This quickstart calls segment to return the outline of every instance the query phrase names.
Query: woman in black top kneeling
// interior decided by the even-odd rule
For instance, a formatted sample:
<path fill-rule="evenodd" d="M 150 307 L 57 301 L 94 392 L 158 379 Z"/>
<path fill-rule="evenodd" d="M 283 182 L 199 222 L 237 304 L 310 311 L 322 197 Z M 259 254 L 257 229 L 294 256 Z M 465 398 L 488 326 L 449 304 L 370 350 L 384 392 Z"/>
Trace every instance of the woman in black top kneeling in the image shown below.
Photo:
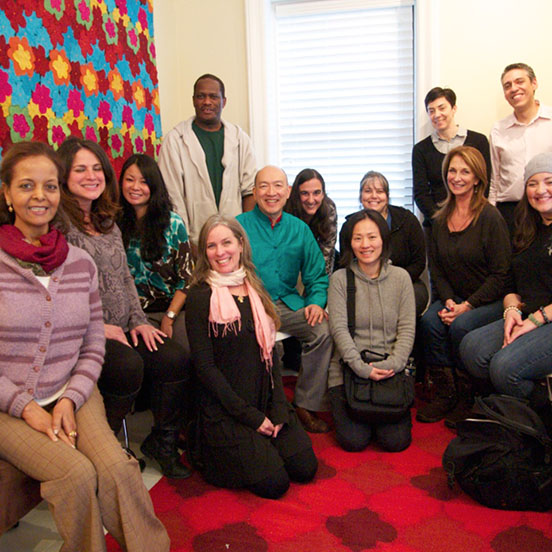
<path fill-rule="evenodd" d="M 290 481 L 307 482 L 315 476 L 318 464 L 309 438 L 299 422 L 293 409 L 286 399 L 278 366 L 272 363 L 275 334 L 279 321 L 274 307 L 256 274 L 251 258 L 251 249 L 245 232 L 238 222 L 215 215 L 207 220 L 199 235 L 197 263 L 186 303 L 186 324 L 195 370 L 200 383 L 199 398 L 199 445 L 203 476 L 210 484 L 230 488 L 245 488 L 262 497 L 275 499 L 283 495 L 289 487 Z"/>

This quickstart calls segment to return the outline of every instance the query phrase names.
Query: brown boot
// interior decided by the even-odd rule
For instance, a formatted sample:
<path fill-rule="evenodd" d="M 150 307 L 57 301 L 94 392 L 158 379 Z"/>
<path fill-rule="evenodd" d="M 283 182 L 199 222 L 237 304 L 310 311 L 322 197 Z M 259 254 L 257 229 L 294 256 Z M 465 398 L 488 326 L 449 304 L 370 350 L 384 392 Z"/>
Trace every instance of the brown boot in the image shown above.
<path fill-rule="evenodd" d="M 295 406 L 295 410 L 298 418 L 306 431 L 312 433 L 325 433 L 330 431 L 329 425 L 323 420 L 319 418 L 312 412 L 308 410 L 301 407 Z"/>
<path fill-rule="evenodd" d="M 452 367 L 430 366 L 430 376 L 433 383 L 434 394 L 433 399 L 418 410 L 416 416 L 416 420 L 420 422 L 429 423 L 437 422 L 443 419 L 447 413 L 451 411 L 455 406 L 457 401 L 457 397 Z"/>

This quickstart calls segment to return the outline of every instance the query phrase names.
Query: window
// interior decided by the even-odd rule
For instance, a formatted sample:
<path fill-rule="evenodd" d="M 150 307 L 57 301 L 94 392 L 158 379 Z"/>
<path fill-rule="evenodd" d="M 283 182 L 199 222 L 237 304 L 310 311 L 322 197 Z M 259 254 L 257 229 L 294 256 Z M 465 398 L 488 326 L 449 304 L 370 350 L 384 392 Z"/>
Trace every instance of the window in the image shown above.
<path fill-rule="evenodd" d="M 252 101 L 252 133 L 257 146 L 258 130 L 262 127 L 265 161 L 284 167 L 292 183 L 296 174 L 305 167 L 315 168 L 324 176 L 328 194 L 337 204 L 340 223 L 350 213 L 358 209 L 358 190 L 361 177 L 369 170 L 381 171 L 390 181 L 390 203 L 412 208 L 411 152 L 414 139 L 414 90 L 413 1 L 336 0 L 298 1 L 266 0 L 265 25 L 265 67 L 260 76 L 264 81 L 265 121 L 261 127 L 255 121 L 262 103 Z M 250 60 L 250 78 L 253 74 L 254 61 Z M 251 100 L 257 91 L 253 82 Z M 249 51 L 254 46 L 250 40 Z"/>

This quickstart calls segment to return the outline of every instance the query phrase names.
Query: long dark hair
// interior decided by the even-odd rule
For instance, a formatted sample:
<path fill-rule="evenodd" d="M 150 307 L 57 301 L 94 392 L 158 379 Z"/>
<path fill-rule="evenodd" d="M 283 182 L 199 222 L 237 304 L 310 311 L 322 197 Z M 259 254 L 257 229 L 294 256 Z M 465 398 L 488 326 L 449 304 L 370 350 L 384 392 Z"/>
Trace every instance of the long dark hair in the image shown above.
<path fill-rule="evenodd" d="M 283 210 L 299 218 L 308 224 L 317 241 L 326 241 L 329 237 L 332 231 L 332 227 L 330 221 L 331 210 L 328 198 L 327 198 L 324 179 L 320 173 L 314 169 L 306 168 L 298 173 L 292 186 L 290 196 Z M 303 209 L 300 198 L 300 185 L 312 179 L 316 179 L 320 181 L 324 197 L 319 208 L 309 221 L 307 213 Z"/>
<path fill-rule="evenodd" d="M 60 182 L 63 169 L 60 159 L 51 146 L 45 143 L 36 141 L 24 141 L 13 144 L 7 151 L 3 157 L 0 168 L 0 180 L 3 188 L 9 189 L 13 178 L 14 169 L 19 162 L 31 157 L 45 157 L 53 163 L 56 169 L 58 178 Z M 15 212 L 10 212 L 8 208 L 4 193 L 0 193 L 0 225 L 5 224 L 13 225 L 15 221 Z M 60 201 L 56 214 L 50 224 L 50 226 L 54 226 L 61 231 L 67 231 L 67 220 Z"/>
<path fill-rule="evenodd" d="M 92 202 L 90 217 L 90 222 L 95 230 L 105 234 L 110 232 L 113 227 L 119 208 L 118 202 L 119 198 L 119 191 L 114 170 L 104 150 L 96 143 L 92 141 L 75 137 L 70 137 L 63 142 L 57 152 L 63 166 L 63 173 L 61 178 L 63 207 L 71 222 L 80 232 L 87 233 L 87 227 L 84 221 L 84 213 L 75 197 L 68 188 L 68 180 L 75 156 L 82 149 L 87 149 L 97 157 L 102 167 L 105 179 L 105 189 L 101 196 Z"/>
<path fill-rule="evenodd" d="M 355 257 L 351 244 L 354 228 L 358 222 L 368 219 L 374 222 L 378 227 L 382 240 L 382 251 L 380 259 L 382 267 L 390 256 L 390 230 L 386 221 L 380 213 L 372 209 L 364 209 L 355 213 L 348 218 L 346 223 L 342 229 L 342 238 L 340 235 L 340 241 L 343 250 L 340 253 L 340 266 L 344 268 L 348 267 L 352 262 Z"/>
<path fill-rule="evenodd" d="M 513 253 L 517 254 L 527 249 L 536 238 L 538 225 L 542 220 L 541 216 L 529 203 L 525 191 L 523 196 L 516 206 L 514 212 L 514 230 L 512 238 Z"/>
<path fill-rule="evenodd" d="M 146 154 L 133 154 L 125 162 L 120 173 L 119 182 L 121 197 L 120 201 L 122 208 L 118 218 L 118 224 L 121 230 L 125 249 L 132 238 L 139 238 L 141 258 L 147 262 L 153 262 L 159 259 L 162 255 L 165 244 L 164 232 L 169 225 L 172 206 L 161 172 L 155 160 Z M 150 197 L 144 217 L 138 221 L 134 207 L 127 201 L 122 192 L 123 181 L 126 170 L 134 165 L 138 167 L 150 191 Z"/>

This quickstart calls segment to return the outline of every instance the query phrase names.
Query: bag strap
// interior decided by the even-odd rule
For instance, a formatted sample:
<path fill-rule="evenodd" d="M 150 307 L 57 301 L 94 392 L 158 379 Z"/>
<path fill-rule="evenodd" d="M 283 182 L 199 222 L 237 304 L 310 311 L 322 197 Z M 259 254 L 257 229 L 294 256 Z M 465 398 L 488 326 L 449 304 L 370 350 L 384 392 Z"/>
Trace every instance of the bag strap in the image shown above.
<path fill-rule="evenodd" d="M 552 447 L 552 440 L 546 435 L 536 429 L 535 428 L 508 418 L 502 415 L 489 407 L 481 397 L 477 396 L 474 401 L 480 409 L 490 418 L 497 421 L 504 426 L 515 431 L 517 431 L 530 436 L 538 440 L 543 445 L 547 447 Z M 500 396 L 504 401 L 519 402 L 517 398 L 506 396 Z M 528 405 L 527 408 L 531 409 Z"/>
<path fill-rule="evenodd" d="M 346 270 L 347 288 L 346 286 L 347 298 L 346 304 L 347 310 L 347 322 L 349 333 L 354 340 L 355 330 L 355 321 L 356 311 L 355 296 L 356 292 L 355 281 L 355 276 L 352 270 L 347 267 Z"/>

